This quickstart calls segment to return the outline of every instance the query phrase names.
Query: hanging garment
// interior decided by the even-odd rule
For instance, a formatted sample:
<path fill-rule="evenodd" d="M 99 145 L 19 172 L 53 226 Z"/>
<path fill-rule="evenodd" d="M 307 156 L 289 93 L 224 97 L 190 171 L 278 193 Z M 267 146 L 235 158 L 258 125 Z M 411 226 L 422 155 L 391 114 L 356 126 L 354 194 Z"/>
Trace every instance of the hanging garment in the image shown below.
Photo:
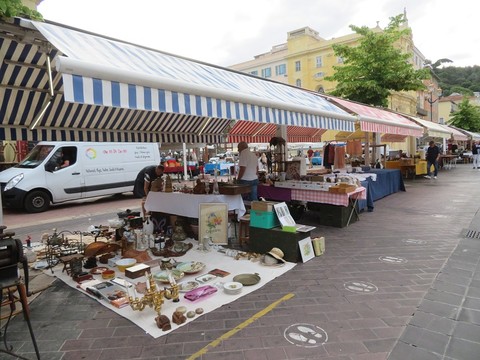
<path fill-rule="evenodd" d="M 345 150 L 346 150 L 345 146 L 336 146 L 335 149 L 335 154 L 334 165 L 335 169 L 344 169 L 345 167 Z"/>

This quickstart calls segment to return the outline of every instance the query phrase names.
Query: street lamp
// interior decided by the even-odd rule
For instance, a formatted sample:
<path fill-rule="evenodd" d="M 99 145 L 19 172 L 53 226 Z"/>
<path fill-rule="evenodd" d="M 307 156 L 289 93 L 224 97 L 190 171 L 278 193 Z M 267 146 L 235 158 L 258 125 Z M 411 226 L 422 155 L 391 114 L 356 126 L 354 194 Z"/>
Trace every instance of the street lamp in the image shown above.
<path fill-rule="evenodd" d="M 441 97 L 442 93 L 442 91 L 440 88 L 436 89 L 436 94 L 437 98 L 435 99 L 433 99 L 434 91 L 435 93 L 435 89 L 431 84 L 428 88 L 429 90 L 430 98 L 426 98 L 426 100 L 430 105 L 430 119 L 433 123 L 433 104 L 438 101 Z"/>

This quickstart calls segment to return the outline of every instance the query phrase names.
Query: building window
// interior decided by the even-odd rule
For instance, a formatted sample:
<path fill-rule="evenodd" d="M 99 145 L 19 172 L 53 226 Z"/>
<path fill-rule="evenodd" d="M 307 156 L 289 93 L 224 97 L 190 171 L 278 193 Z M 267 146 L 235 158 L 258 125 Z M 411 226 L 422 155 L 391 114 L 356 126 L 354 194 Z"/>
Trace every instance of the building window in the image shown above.
<path fill-rule="evenodd" d="M 272 74 L 271 73 L 271 68 L 270 67 L 262 69 L 262 77 L 265 78 L 270 78 Z"/>
<path fill-rule="evenodd" d="M 286 64 L 275 65 L 275 74 L 276 76 L 285 75 L 286 73 Z"/>
<path fill-rule="evenodd" d="M 337 57 L 337 63 L 342 64 L 344 63 L 344 61 L 342 57 Z"/>
<path fill-rule="evenodd" d="M 296 85 L 297 87 L 301 87 L 302 85 L 302 83 L 300 79 L 297 79 L 296 81 Z"/>
<path fill-rule="evenodd" d="M 296 61 L 295 64 L 295 71 L 301 71 L 301 63 L 300 61 Z"/>
<path fill-rule="evenodd" d="M 258 76 L 258 71 L 256 70 L 254 70 L 250 72 L 251 75 Z"/>
<path fill-rule="evenodd" d="M 324 72 L 319 72 L 315 74 L 314 77 L 315 78 L 322 78 L 326 75 L 325 74 Z"/>
<path fill-rule="evenodd" d="M 439 124 L 443 124 L 441 125 L 445 124 L 444 118 L 442 117 L 440 117 L 439 120 Z"/>
<path fill-rule="evenodd" d="M 322 58 L 321 56 L 317 56 L 316 59 L 316 67 L 318 68 L 323 66 Z"/>

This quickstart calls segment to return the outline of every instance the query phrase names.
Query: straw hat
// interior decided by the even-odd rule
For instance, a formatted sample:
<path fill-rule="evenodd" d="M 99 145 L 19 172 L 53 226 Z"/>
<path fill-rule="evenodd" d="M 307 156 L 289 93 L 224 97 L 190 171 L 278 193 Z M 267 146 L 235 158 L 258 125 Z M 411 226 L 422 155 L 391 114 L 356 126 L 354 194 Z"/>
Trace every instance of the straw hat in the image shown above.
<path fill-rule="evenodd" d="M 285 262 L 284 258 L 283 260 L 284 255 L 283 251 L 280 249 L 276 247 L 272 248 L 267 254 L 271 255 L 271 256 L 280 261 Z"/>

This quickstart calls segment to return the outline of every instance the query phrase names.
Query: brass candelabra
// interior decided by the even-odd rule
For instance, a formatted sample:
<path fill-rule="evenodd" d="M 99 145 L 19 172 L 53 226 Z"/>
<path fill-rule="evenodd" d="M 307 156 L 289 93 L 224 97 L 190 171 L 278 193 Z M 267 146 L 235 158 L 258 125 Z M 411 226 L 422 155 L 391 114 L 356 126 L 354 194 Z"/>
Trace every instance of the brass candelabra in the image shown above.
<path fill-rule="evenodd" d="M 154 309 L 159 316 L 161 313 L 161 309 L 165 299 L 175 302 L 179 302 L 179 293 L 178 286 L 176 282 L 172 276 L 169 277 L 170 284 L 169 288 L 158 289 L 155 281 L 151 273 L 146 273 L 147 283 L 147 287 L 145 293 L 141 298 L 136 296 L 135 292 L 133 297 L 128 293 L 128 298 L 130 306 L 134 311 L 143 311 L 145 308 L 147 306 Z"/>

